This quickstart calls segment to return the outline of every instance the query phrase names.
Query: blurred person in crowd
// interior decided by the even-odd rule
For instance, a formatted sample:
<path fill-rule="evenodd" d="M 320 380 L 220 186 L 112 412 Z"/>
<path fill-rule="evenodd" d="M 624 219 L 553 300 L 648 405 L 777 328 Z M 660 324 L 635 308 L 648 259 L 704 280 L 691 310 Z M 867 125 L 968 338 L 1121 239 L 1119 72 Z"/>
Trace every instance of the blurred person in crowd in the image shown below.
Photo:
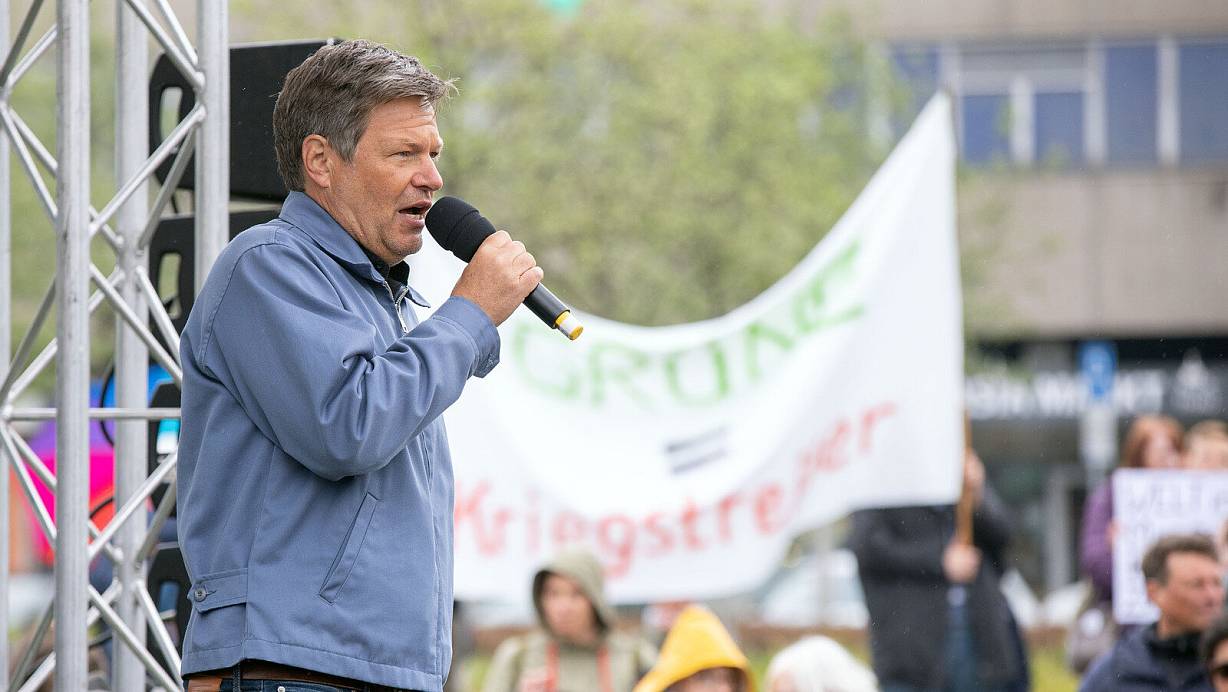
<path fill-rule="evenodd" d="M 1109 652 L 1094 663 L 1081 683 L 1080 692 L 1175 692 L 1212 690 L 1205 667 L 1199 657 L 1199 639 L 1221 614 L 1225 594 L 1219 561 L 1211 537 L 1201 534 L 1175 534 L 1161 537 L 1145 553 L 1141 565 L 1145 579 L 1148 599 L 1159 609 L 1159 619 L 1153 624 L 1138 628 L 1123 637 Z"/>
<path fill-rule="evenodd" d="M 633 692 L 754 692 L 755 688 L 748 661 L 718 618 L 709 610 L 700 606 L 689 606 L 678 617 L 666 636 L 657 663 L 635 687 Z"/>
<path fill-rule="evenodd" d="M 878 688 L 876 678 L 870 670 L 836 642 L 824 636 L 812 636 L 804 638 L 780 651 L 772 658 L 766 673 L 766 692 L 876 692 Z"/>
<path fill-rule="evenodd" d="M 1183 467 L 1193 470 L 1228 470 L 1228 424 L 1218 420 L 1206 420 L 1192 426 L 1185 435 L 1184 444 Z"/>
<path fill-rule="evenodd" d="M 483 686 L 483 692 L 628 692 L 651 666 L 656 657 L 655 649 L 644 640 L 614 631 L 615 615 L 605 598 L 602 567 L 594 555 L 582 549 L 568 549 L 535 574 L 531 592 L 541 628 L 528 634 L 506 640 L 496 651 Z"/>
<path fill-rule="evenodd" d="M 1089 495 L 1084 506 L 1080 542 L 1080 568 L 1091 583 L 1095 603 L 1112 603 L 1112 547 L 1114 531 L 1112 483 L 1109 477 Z M 1177 421 L 1167 416 L 1149 415 L 1136 418 L 1130 426 L 1125 439 L 1118 468 L 1172 469 L 1181 467 L 1182 439 L 1182 427 Z"/>
<path fill-rule="evenodd" d="M 853 515 L 849 543 L 858 560 L 859 573 L 870 615 L 869 631 L 873 667 L 884 692 L 986 692 L 1028 689 L 1027 662 L 1020 633 L 999 584 L 1011 531 L 1005 509 L 985 482 L 984 467 L 970 447 L 965 456 L 963 483 L 964 501 L 972 508 L 970 544 L 957 535 L 956 506 L 948 505 L 861 510 Z"/>
<path fill-rule="evenodd" d="M 1225 520 L 1217 533 L 1216 540 L 1216 546 L 1225 576 L 1226 584 L 1228 584 L 1228 520 Z"/>
<path fill-rule="evenodd" d="M 1221 615 L 1204 634 L 1200 647 L 1201 660 L 1215 692 L 1228 692 L 1228 615 Z"/>

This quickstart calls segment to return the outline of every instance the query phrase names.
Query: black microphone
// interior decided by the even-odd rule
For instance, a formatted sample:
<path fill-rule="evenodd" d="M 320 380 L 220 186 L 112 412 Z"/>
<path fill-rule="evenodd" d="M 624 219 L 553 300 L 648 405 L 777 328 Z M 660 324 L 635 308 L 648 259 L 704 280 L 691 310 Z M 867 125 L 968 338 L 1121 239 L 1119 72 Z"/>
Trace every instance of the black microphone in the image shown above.
<path fill-rule="evenodd" d="M 492 223 L 480 214 L 478 210 L 466 202 L 455 197 L 445 196 L 435 201 L 426 214 L 425 221 L 429 231 L 440 246 L 449 251 L 464 262 L 469 262 L 482 242 L 496 230 Z M 540 282 L 523 301 L 530 310 L 549 326 L 557 329 L 572 340 L 578 339 L 584 328 L 572 314 L 569 308 Z"/>

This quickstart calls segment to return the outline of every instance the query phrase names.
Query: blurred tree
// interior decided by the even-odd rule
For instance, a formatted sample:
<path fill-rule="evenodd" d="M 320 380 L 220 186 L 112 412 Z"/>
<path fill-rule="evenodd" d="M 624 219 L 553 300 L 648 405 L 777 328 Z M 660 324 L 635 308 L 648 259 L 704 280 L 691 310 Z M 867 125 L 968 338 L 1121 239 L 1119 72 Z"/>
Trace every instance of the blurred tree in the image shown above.
<path fill-rule="evenodd" d="M 12 275 L 12 330 L 13 348 L 25 334 L 41 301 L 55 274 L 56 250 L 53 226 L 24 168 L 19 163 L 16 147 L 11 148 Z M 114 3 L 91 4 L 90 76 L 91 84 L 90 156 L 92 173 L 92 200 L 95 208 L 101 208 L 116 190 L 113 169 L 114 125 Z M 52 155 L 56 156 L 56 82 L 55 49 L 50 49 L 36 62 L 11 93 L 9 104 Z M 114 315 L 105 304 L 95 313 L 91 323 L 91 361 L 96 375 L 109 359 L 114 339 Z M 114 267 L 114 252 L 97 236 L 91 246 L 91 258 L 105 275 Z M 51 24 L 54 17 L 54 8 L 43 7 L 22 55 Z M 36 392 L 48 395 L 54 383 L 54 368 L 50 366 L 33 385 Z M 56 334 L 54 316 L 45 323 L 35 343 L 35 354 Z M 40 165 L 35 165 L 38 174 L 51 195 L 55 196 L 55 177 Z M 28 8 L 26 3 L 21 7 L 13 6 L 10 21 L 14 27 L 22 21 Z"/>
<path fill-rule="evenodd" d="M 456 77 L 461 94 L 441 111 L 441 129 L 447 144 L 442 164 L 447 193 L 464 197 L 535 250 L 553 288 L 582 309 L 633 324 L 664 324 L 714 317 L 748 301 L 787 272 L 815 245 L 856 195 L 885 152 L 869 138 L 868 109 L 876 94 L 889 93 L 887 72 L 838 16 L 808 23 L 788 4 L 708 1 L 581 3 L 562 15 L 540 0 L 371 0 L 361 3 L 272 4 L 271 0 L 235 0 L 236 39 L 264 40 L 326 34 L 376 39 L 419 57 L 442 77 Z"/>

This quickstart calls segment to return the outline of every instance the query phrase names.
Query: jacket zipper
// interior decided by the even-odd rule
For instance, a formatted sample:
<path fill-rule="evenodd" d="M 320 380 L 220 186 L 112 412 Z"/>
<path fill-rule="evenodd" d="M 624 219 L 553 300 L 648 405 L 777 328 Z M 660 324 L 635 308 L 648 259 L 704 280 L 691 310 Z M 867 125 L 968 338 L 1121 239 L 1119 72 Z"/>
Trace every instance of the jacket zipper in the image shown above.
<path fill-rule="evenodd" d="M 389 283 L 386 280 L 383 284 L 387 291 L 389 296 L 393 303 L 394 310 L 400 323 L 403 335 L 409 333 L 409 326 L 405 319 L 401 310 L 401 305 L 406 294 L 409 288 L 408 286 L 403 287 L 399 295 L 394 295 Z"/>

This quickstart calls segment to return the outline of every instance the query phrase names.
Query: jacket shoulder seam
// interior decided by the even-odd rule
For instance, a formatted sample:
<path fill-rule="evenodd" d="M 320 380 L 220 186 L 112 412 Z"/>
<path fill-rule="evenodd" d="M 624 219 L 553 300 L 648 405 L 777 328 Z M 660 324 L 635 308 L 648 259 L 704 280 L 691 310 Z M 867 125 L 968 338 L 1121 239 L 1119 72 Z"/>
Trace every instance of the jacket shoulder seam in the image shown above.
<path fill-rule="evenodd" d="M 258 243 L 242 250 L 231 265 L 225 283 L 211 312 L 205 322 L 203 340 L 196 358 L 203 368 L 208 368 L 206 356 L 214 334 L 214 325 L 217 314 L 228 292 L 235 273 L 240 263 L 248 253 L 268 245 L 281 244 L 278 238 L 280 230 L 274 227 L 272 238 Z"/>

